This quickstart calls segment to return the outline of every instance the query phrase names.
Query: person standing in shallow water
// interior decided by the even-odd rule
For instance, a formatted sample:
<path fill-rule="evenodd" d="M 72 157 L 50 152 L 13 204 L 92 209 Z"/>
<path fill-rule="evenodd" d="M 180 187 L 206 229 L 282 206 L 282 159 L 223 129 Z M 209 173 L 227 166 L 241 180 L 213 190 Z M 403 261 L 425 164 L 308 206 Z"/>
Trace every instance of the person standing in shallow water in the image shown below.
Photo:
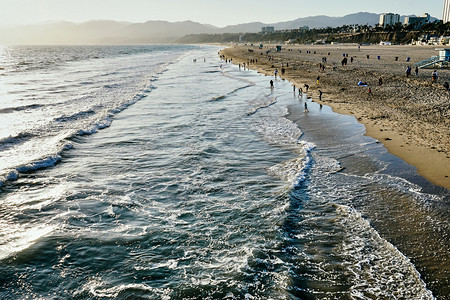
<path fill-rule="evenodd" d="M 274 83 L 273 80 L 270 80 L 270 87 L 273 88 L 274 87 Z"/>
<path fill-rule="evenodd" d="M 309 112 L 307 104 L 307 103 L 305 100 L 304 106 L 305 110 L 304 108 L 304 112 Z"/>

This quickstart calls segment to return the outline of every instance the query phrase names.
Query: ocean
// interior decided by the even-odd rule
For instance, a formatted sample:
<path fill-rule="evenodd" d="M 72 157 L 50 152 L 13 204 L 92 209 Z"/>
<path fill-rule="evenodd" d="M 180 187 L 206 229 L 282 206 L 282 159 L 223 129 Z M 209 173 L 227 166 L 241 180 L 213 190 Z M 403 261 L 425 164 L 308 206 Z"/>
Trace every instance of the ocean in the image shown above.
<path fill-rule="evenodd" d="M 320 107 L 308 94 L 297 95 L 290 82 L 265 76 L 220 60 L 216 46 L 151 45 L 147 46 L 20 46 L 0 47 L 0 299 L 450 299 L 450 199 L 448 190 L 433 185 L 417 174 L 414 168 L 389 153 L 380 142 L 364 135 L 365 129 L 353 117 L 336 114 L 327 106 Z M 270 78 L 275 81 L 273 90 L 269 84 Z M 309 112 L 303 110 L 306 101 Z"/>

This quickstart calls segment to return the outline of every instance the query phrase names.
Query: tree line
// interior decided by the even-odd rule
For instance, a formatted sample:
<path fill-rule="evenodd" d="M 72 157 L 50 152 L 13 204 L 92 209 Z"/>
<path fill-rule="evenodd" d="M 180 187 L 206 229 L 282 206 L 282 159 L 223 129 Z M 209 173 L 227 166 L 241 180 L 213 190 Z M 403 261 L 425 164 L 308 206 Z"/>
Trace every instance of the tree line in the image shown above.
<path fill-rule="evenodd" d="M 276 43 L 286 42 L 303 44 L 321 42 L 326 43 L 339 42 L 377 43 L 381 40 L 396 43 L 407 43 L 424 35 L 435 35 L 439 36 L 450 35 L 450 23 L 443 24 L 442 20 L 425 24 L 418 28 L 414 28 L 414 25 L 404 25 L 400 23 L 383 27 L 378 24 L 374 26 L 368 25 L 353 24 L 334 27 L 303 29 L 279 30 L 272 33 L 235 33 L 213 34 L 195 34 L 187 35 L 176 41 L 179 43 L 236 43 L 240 42 L 255 43 L 271 42 Z"/>

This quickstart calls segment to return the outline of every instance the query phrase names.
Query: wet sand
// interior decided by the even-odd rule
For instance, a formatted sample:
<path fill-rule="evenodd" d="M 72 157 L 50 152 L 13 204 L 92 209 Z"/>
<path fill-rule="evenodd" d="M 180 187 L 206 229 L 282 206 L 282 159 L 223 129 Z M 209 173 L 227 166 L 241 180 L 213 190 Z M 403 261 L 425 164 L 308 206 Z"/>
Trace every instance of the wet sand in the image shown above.
<path fill-rule="evenodd" d="M 450 107 L 449 92 L 443 87 L 443 83 L 449 80 L 450 69 L 438 68 L 438 81 L 432 85 L 431 73 L 434 69 L 420 69 L 416 77 L 414 63 L 436 56 L 443 47 L 429 46 L 381 46 L 335 45 L 284 45 L 282 51 L 276 52 L 273 44 L 262 47 L 241 45 L 227 48 L 219 52 L 226 59 L 232 58 L 233 63 L 247 66 L 260 72 L 273 76 L 276 68 L 279 76 L 292 82 L 296 87 L 305 89 L 304 84 L 310 85 L 308 95 L 314 101 L 328 105 L 336 112 L 355 116 L 366 128 L 366 134 L 382 142 L 390 152 L 416 167 L 419 173 L 433 183 L 450 189 Z M 406 77 L 406 69 L 409 65 L 412 69 L 411 76 Z M 368 83 L 368 87 L 358 86 L 360 80 Z M 347 59 L 347 65 L 341 66 L 344 55 Z M 323 91 L 322 100 L 319 101 L 319 90 Z M 319 68 L 321 64 L 325 66 L 323 71 Z M 317 85 L 317 76 L 321 79 Z M 383 82 L 379 85 L 380 76 Z M 372 94 L 368 93 L 370 87 Z"/>

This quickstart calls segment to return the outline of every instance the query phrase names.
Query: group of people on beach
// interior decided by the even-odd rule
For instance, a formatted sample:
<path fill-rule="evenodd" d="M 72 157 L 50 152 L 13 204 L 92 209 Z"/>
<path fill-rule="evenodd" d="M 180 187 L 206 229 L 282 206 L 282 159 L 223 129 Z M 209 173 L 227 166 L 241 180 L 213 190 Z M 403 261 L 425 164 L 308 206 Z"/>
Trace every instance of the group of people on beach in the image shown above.
<path fill-rule="evenodd" d="M 408 66 L 406 69 L 406 77 L 412 76 L 411 75 L 411 70 L 412 72 L 411 66 Z M 415 69 L 415 74 L 416 78 L 418 75 L 419 69 L 417 66 Z"/>
<path fill-rule="evenodd" d="M 358 82 L 358 86 L 364 86 L 368 88 L 367 93 L 372 96 L 372 90 L 371 86 L 367 81 L 359 80 Z M 319 72 L 325 72 L 327 57 L 322 57 L 322 63 L 319 64 Z M 437 70 L 434 70 L 431 75 L 432 83 L 437 83 L 438 77 Z M 343 54 L 343 58 L 341 62 L 342 66 L 345 67 L 348 61 L 348 54 Z M 286 71 L 285 66 L 288 67 L 290 63 L 281 63 L 281 70 L 282 76 Z M 248 66 L 253 63 L 257 63 L 257 59 L 249 59 L 247 63 L 243 63 L 244 67 Z M 406 71 L 406 77 L 410 77 L 412 72 L 412 67 L 407 65 Z M 274 68 L 274 75 L 276 79 L 279 74 L 279 71 L 273 64 L 271 68 Z M 443 85 L 446 90 L 450 90 L 450 86 L 448 82 L 445 82 Z M 384 82 L 381 76 L 378 79 L 378 85 L 381 86 Z M 318 93 L 318 97 L 321 101 L 323 93 L 319 88 Z M 268 61 L 276 61 L 272 55 L 268 55 Z M 321 78 L 319 74 L 316 79 L 318 88 Z M 303 95 L 303 88 L 298 88 L 299 93 L 299 97 Z M 415 66 L 415 76 L 417 77 L 419 72 L 419 68 Z M 274 81 L 270 79 L 270 86 L 272 90 L 274 87 Z M 305 84 L 304 87 L 307 93 L 309 88 L 309 85 Z M 231 59 L 227 60 L 227 58 L 221 56 L 226 62 L 231 61 Z M 336 65 L 337 64 L 333 63 L 333 71 L 336 70 Z M 305 111 L 308 111 L 307 105 L 305 101 Z M 351 62 L 353 63 L 354 58 L 351 55 Z M 309 51 L 305 52 L 309 54 L 313 52 Z M 294 84 L 294 93 L 296 88 Z M 332 54 L 329 51 L 328 55 Z M 242 66 L 239 64 L 239 68 Z M 298 51 L 301 53 L 301 50 Z"/>

